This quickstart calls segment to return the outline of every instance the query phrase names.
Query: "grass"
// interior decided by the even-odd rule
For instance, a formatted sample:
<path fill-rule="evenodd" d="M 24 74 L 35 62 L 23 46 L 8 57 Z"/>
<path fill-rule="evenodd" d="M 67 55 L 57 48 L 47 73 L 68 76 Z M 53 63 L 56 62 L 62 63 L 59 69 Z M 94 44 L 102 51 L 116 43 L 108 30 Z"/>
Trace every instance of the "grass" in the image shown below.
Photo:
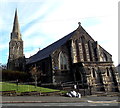
<path fill-rule="evenodd" d="M 40 87 L 36 87 L 32 85 L 20 85 L 16 86 L 18 85 L 14 83 L 0 82 L 0 91 L 9 91 L 14 90 L 19 93 L 22 92 L 26 92 L 37 91 L 42 93 L 47 92 L 52 92 L 59 91 L 61 90 L 52 89 Z"/>

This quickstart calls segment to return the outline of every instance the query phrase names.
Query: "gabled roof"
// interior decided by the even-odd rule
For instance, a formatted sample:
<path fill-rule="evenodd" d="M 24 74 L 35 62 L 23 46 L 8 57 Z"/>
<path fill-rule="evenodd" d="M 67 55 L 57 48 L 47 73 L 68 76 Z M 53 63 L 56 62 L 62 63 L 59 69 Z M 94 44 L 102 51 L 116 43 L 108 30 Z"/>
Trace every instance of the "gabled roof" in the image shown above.
<path fill-rule="evenodd" d="M 53 54 L 51 53 L 55 51 L 55 50 L 63 45 L 72 37 L 76 30 L 74 30 L 74 31 L 64 37 L 50 45 L 43 49 L 39 51 L 34 55 L 30 57 L 27 61 L 27 64 L 30 64 L 41 60 L 46 58 L 50 56 L 50 54 Z"/>
<path fill-rule="evenodd" d="M 88 41 L 89 39 L 94 41 L 95 42 L 93 38 L 87 33 L 81 25 L 79 25 L 79 27 L 75 30 L 62 38 L 50 45 L 43 49 L 39 51 L 34 55 L 27 59 L 26 60 L 26 64 L 29 64 L 37 62 L 44 59 L 48 57 L 57 49 L 63 45 L 71 38 L 72 38 L 73 34 L 78 30 L 81 32 L 83 32 L 83 31 L 89 35 L 87 35 L 88 37 Z M 101 48 L 109 54 L 107 51 L 100 46 Z"/>

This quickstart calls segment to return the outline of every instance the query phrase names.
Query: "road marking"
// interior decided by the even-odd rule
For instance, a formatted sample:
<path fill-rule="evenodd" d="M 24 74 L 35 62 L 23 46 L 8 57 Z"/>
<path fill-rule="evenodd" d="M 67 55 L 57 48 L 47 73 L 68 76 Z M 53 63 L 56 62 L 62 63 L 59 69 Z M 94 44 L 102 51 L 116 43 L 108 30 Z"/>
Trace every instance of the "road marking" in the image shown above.
<path fill-rule="evenodd" d="M 120 103 L 120 102 L 116 101 L 118 100 L 108 101 L 94 101 L 88 100 L 89 103 Z"/>

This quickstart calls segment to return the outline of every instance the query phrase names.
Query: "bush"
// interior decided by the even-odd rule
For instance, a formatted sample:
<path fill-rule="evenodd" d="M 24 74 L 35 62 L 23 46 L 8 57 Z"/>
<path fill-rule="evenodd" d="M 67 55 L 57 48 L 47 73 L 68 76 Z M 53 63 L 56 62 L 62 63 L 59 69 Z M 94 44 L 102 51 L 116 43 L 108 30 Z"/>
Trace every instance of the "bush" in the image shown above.
<path fill-rule="evenodd" d="M 10 81 L 17 80 L 18 78 L 18 80 L 23 82 L 28 81 L 30 80 L 30 76 L 27 72 L 23 72 L 17 71 L 7 70 L 3 69 L 2 72 L 2 80 L 5 81 Z"/>

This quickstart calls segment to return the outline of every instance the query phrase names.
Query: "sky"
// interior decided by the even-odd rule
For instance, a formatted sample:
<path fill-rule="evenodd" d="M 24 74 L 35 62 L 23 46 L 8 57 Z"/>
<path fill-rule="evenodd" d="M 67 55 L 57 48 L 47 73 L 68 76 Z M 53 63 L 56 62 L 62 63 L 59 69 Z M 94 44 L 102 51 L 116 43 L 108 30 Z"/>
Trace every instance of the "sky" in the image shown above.
<path fill-rule="evenodd" d="M 26 58 L 30 57 L 31 56 L 39 51 L 39 49 L 42 49 L 61 38 L 78 28 L 78 22 L 82 22 L 81 23 L 82 26 L 95 41 L 98 41 L 98 45 L 99 44 L 111 54 L 112 54 L 112 58 L 115 66 L 117 66 L 119 61 L 118 60 L 118 1 L 120 0 L 18 0 L 0 0 L 0 63 L 5 64 L 7 63 L 9 53 L 9 49 L 10 33 L 12 32 L 14 16 L 15 14 L 15 10 L 17 7 L 18 14 L 18 18 L 23 41 L 24 41 L 24 53 Z"/>

